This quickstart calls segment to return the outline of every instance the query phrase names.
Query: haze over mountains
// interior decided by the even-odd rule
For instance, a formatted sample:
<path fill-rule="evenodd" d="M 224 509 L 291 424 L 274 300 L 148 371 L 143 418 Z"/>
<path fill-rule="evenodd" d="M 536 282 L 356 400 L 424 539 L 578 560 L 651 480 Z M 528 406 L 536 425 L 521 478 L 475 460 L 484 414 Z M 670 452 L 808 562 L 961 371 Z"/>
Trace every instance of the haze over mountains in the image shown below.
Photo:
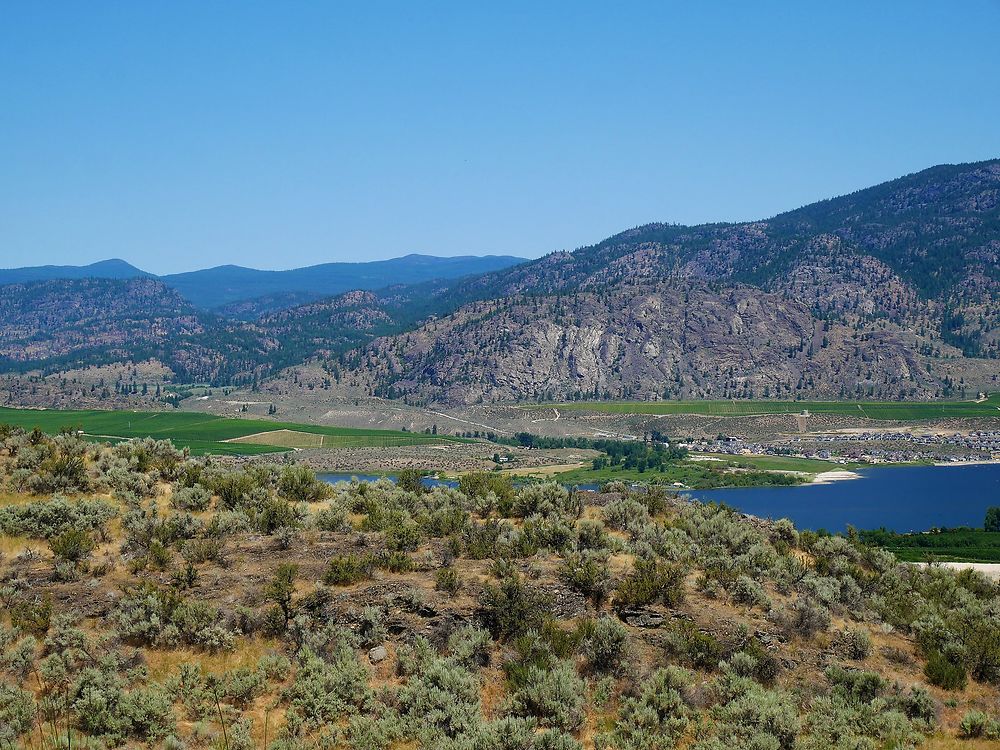
<path fill-rule="evenodd" d="M 73 365 L 154 358 L 169 366 L 177 381 L 252 385 L 310 357 L 326 363 L 332 378 L 382 396 L 415 402 L 464 403 L 534 399 L 707 397 L 724 398 L 801 397 L 914 398 L 960 395 L 995 387 L 1000 359 L 1000 160 L 941 166 L 760 221 L 696 226 L 653 224 L 632 229 L 589 247 L 516 264 L 513 258 L 482 259 L 501 267 L 428 281 L 422 270 L 366 277 L 373 263 L 325 277 L 318 271 L 249 273 L 218 268 L 183 277 L 39 281 L 4 287 L 0 305 L 0 354 L 7 369 L 57 371 Z M 298 304 L 312 275 L 332 284 L 351 278 L 355 290 Z M 467 272 L 475 259 L 439 259 Z"/>
<path fill-rule="evenodd" d="M 372 262 L 337 262 L 279 271 L 260 270 L 233 265 L 228 265 L 157 277 L 118 258 L 83 266 L 41 266 L 0 270 L 0 285 L 36 281 L 89 278 L 112 279 L 158 278 L 195 306 L 206 310 L 223 308 L 234 303 L 269 298 L 262 306 L 275 305 L 277 298 L 302 302 L 357 289 L 378 289 L 398 283 L 416 283 L 438 279 L 449 279 L 501 269 L 523 262 L 523 258 L 496 255 L 440 257 L 410 253 L 402 257 Z"/>

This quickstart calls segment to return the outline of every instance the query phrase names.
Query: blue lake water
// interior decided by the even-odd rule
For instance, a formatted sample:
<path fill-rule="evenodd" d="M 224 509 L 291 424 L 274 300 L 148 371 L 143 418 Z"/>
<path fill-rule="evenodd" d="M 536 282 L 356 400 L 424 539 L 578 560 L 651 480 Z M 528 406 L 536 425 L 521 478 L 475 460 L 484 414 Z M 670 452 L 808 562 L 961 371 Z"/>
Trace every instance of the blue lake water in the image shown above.
<path fill-rule="evenodd" d="M 897 532 L 922 531 L 933 527 L 982 526 L 987 507 L 1000 504 L 1000 464 L 867 468 L 858 472 L 862 478 L 824 484 L 793 487 L 743 488 L 691 491 L 687 494 L 704 501 L 721 502 L 749 514 L 772 518 L 788 517 L 798 528 L 843 531 L 848 524 L 860 529 L 886 528 Z"/>
<path fill-rule="evenodd" d="M 388 475 L 378 475 L 351 473 L 317 473 L 317 477 L 326 482 L 333 484 L 343 481 L 351 481 L 354 479 L 364 482 L 373 482 L 383 478 L 395 482 L 395 477 Z M 455 480 L 439 479 L 435 479 L 431 477 L 422 477 L 423 484 L 428 487 L 440 486 L 457 487 L 459 483 Z"/>
<path fill-rule="evenodd" d="M 705 490 L 693 490 L 685 493 L 701 500 L 724 503 L 743 512 L 767 518 L 790 518 L 799 528 L 844 531 L 848 524 L 860 529 L 885 528 L 899 532 L 920 531 L 935 527 L 981 526 L 988 506 L 1000 504 L 1000 464 L 873 468 L 858 471 L 862 478 L 815 485 Z M 317 475 L 330 483 L 349 480 L 374 481 L 381 477 L 375 475 L 330 473 Z M 424 478 L 425 485 L 458 486 L 456 481 Z M 582 489 L 597 489 L 597 485 L 577 485 Z"/>

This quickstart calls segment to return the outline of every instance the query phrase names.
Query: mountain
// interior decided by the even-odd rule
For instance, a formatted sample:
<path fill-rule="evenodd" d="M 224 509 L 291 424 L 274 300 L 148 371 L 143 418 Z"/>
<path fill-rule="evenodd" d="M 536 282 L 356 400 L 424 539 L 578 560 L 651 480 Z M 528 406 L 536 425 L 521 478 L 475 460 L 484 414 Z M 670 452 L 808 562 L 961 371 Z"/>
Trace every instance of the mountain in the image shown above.
<path fill-rule="evenodd" d="M 380 261 L 348 263 L 329 263 L 282 271 L 269 271 L 229 265 L 160 277 L 141 270 L 122 260 L 114 259 L 83 266 L 47 266 L 0 269 L 0 285 L 59 279 L 111 279 L 156 278 L 180 294 L 197 308 L 216 311 L 228 317 L 249 320 L 284 309 L 354 290 L 376 290 L 402 283 L 413 284 L 476 275 L 504 269 L 525 262 L 523 258 L 496 255 L 443 257 L 412 254 L 403 257 Z"/>
<path fill-rule="evenodd" d="M 0 287 L 0 368 L 54 373 L 75 366 L 155 359 L 171 369 L 177 381 L 250 385 L 308 359 L 323 361 L 334 376 L 365 387 L 373 395 L 424 403 L 613 398 L 929 398 L 998 389 L 1000 373 L 1000 160 L 941 166 L 760 221 L 692 226 L 653 224 L 634 228 L 587 247 L 511 266 L 515 259 L 432 259 L 416 256 L 368 264 L 329 264 L 299 271 L 264 272 L 228 267 L 161 279 L 37 281 Z M 441 278 L 492 263 L 507 267 L 457 278 Z M 354 289 L 333 295 L 320 292 L 349 282 Z M 203 306 L 232 300 L 213 313 Z"/>
<path fill-rule="evenodd" d="M 996 386 L 1000 340 L 1000 160 L 973 164 L 940 166 L 846 196 L 821 202 L 762 221 L 694 226 L 654 224 L 636 228 L 571 253 L 559 252 L 508 270 L 462 281 L 449 291 L 451 299 L 465 303 L 450 315 L 430 320 L 414 331 L 380 340 L 346 360 L 354 378 L 365 379 L 373 393 L 416 401 L 466 402 L 531 399 L 717 397 L 839 397 L 915 398 L 955 394 L 964 388 Z"/>
<path fill-rule="evenodd" d="M 330 263 L 283 271 L 263 271 L 231 265 L 165 276 L 161 279 L 198 307 L 209 309 L 222 308 L 236 302 L 292 293 L 311 295 L 315 298 L 327 297 L 352 290 L 375 290 L 402 282 L 417 283 L 439 279 L 450 279 L 500 270 L 522 263 L 525 259 L 508 256 L 474 256 L 440 257 L 412 254 L 400 258 L 360 263 Z"/>
<path fill-rule="evenodd" d="M 181 382 L 229 382 L 271 370 L 264 364 L 278 345 L 261 332 L 199 311 L 160 280 L 149 278 L 123 279 L 85 279 L 36 281 L 0 287 L 0 371 L 28 371 L 57 372 L 81 366 L 157 360 L 167 365 Z"/>
<path fill-rule="evenodd" d="M 0 285 L 46 280 L 94 278 L 113 279 L 126 279 L 153 276 L 120 259 L 110 259 L 83 266 L 65 266 L 51 265 L 31 267 L 0 269 Z"/>

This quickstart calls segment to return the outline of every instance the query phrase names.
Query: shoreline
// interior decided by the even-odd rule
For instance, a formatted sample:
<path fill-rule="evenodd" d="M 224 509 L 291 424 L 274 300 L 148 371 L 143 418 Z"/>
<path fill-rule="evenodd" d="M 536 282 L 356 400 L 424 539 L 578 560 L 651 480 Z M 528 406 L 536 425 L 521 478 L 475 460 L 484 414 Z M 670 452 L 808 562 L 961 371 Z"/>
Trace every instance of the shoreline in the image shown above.
<path fill-rule="evenodd" d="M 863 475 L 851 470 L 831 470 L 818 473 L 813 478 L 808 484 L 829 484 L 835 482 L 861 479 Z"/>
<path fill-rule="evenodd" d="M 964 461 L 942 462 L 935 462 L 929 465 L 939 467 L 962 466 L 989 465 L 1000 465 L 1000 460 L 996 459 L 990 460 L 972 460 Z"/>

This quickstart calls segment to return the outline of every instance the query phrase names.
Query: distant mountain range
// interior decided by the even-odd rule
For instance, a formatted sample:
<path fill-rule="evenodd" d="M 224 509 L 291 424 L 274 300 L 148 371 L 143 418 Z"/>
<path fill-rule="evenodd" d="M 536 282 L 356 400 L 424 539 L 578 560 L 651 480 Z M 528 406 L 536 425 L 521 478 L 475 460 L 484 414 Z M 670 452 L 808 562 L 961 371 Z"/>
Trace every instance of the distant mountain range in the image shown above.
<path fill-rule="evenodd" d="M 440 257 L 416 254 L 382 261 L 329 263 L 282 271 L 268 271 L 229 265 L 158 277 L 119 259 L 107 260 L 84 266 L 41 266 L 0 270 L 0 285 L 26 282 L 90 278 L 107 279 L 157 278 L 196 307 L 205 310 L 240 310 L 238 317 L 252 318 L 256 315 L 353 290 L 373 290 L 404 282 L 410 284 L 442 279 L 451 279 L 503 269 L 524 262 L 523 258 L 508 256 L 470 256 Z M 245 304 L 259 299 L 260 304 Z"/>
<path fill-rule="evenodd" d="M 652 224 L 628 230 L 591 246 L 518 264 L 516 259 L 427 259 L 418 255 L 378 264 L 335 264 L 288 272 L 259 272 L 227 267 L 161 278 L 23 280 L 0 289 L 0 369 L 59 372 L 78 365 L 156 359 L 171 369 L 178 381 L 237 385 L 256 384 L 310 358 L 326 365 L 333 381 L 345 382 L 379 396 L 416 403 L 468 403 L 527 400 L 702 397 L 723 398 L 930 398 L 1000 388 L 1000 160 L 972 164 L 944 165 L 760 221 L 692 226 Z M 500 265 L 497 269 L 473 271 L 477 263 Z M 340 283 L 352 291 L 323 294 Z"/>

